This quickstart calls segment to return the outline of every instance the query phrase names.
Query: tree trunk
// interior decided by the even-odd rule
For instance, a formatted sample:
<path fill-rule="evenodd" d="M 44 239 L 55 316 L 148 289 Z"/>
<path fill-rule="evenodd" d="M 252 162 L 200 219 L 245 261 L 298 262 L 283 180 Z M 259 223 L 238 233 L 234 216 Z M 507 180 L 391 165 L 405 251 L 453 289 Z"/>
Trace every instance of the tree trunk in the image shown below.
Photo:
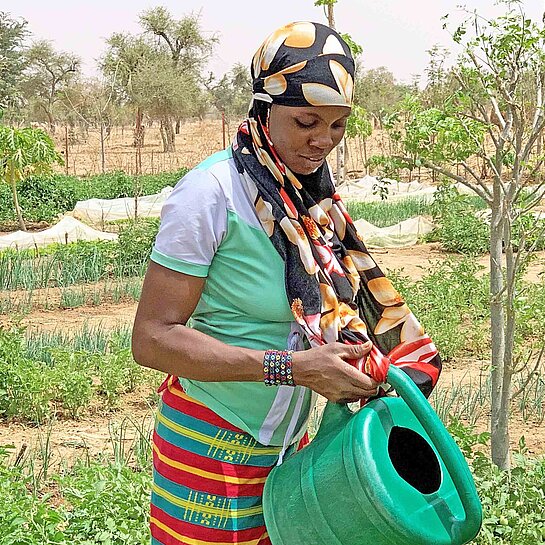
<path fill-rule="evenodd" d="M 143 123 L 143 113 L 141 109 L 137 107 L 136 118 L 134 133 L 134 138 L 133 147 L 140 148 L 144 146 L 144 139 L 145 129 Z"/>
<path fill-rule="evenodd" d="M 178 135 L 180 134 L 181 120 L 180 118 L 177 118 L 175 126 L 175 134 Z"/>
<path fill-rule="evenodd" d="M 163 142 L 163 152 L 175 152 L 175 134 L 173 126 L 171 119 L 167 115 L 161 119 L 160 129 Z"/>
<path fill-rule="evenodd" d="M 491 318 L 492 362 L 491 380 L 492 384 L 491 399 L 491 451 L 492 461 L 501 469 L 508 469 L 510 465 L 508 420 L 509 410 L 509 391 L 505 391 L 506 378 L 510 381 L 510 377 L 506 377 L 505 360 L 506 350 L 504 301 L 504 284 L 502 267 L 503 259 L 503 246 L 504 224 L 501 190 L 495 182 L 494 192 L 495 196 L 492 208 L 490 244 L 490 290 L 491 300 L 490 304 Z"/>
<path fill-rule="evenodd" d="M 55 120 L 52 113 L 51 109 L 45 109 L 48 120 L 49 130 L 51 135 L 54 135 L 56 131 Z"/>
<path fill-rule="evenodd" d="M 343 185 L 345 181 L 345 142 L 344 137 L 339 143 L 337 147 L 337 170 L 336 174 L 337 188 Z"/>
<path fill-rule="evenodd" d="M 334 9 L 333 4 L 328 4 L 327 8 L 328 24 L 330 28 L 335 29 L 334 13 Z"/>
<path fill-rule="evenodd" d="M 104 124 L 102 120 L 101 119 L 100 128 L 100 134 L 101 156 L 101 173 L 105 173 L 105 141 L 105 137 Z"/>
<path fill-rule="evenodd" d="M 20 230 L 27 232 L 27 230 L 22 213 L 19 203 L 18 198 L 16 187 L 16 182 L 13 176 L 10 182 L 10 186 L 11 186 L 14 205 L 18 221 Z"/>

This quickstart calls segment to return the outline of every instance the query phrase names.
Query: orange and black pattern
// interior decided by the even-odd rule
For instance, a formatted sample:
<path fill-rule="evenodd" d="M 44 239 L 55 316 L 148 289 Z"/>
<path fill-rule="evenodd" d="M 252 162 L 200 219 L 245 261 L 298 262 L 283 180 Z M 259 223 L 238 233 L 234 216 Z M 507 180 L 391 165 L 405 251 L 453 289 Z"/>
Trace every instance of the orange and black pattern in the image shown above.
<path fill-rule="evenodd" d="M 333 184 L 326 163 L 310 175 L 296 175 L 280 160 L 269 137 L 268 117 L 272 103 L 290 106 L 350 106 L 353 92 L 354 63 L 347 45 L 335 31 L 318 23 L 300 22 L 279 29 L 266 40 L 253 58 L 254 99 L 248 118 L 241 126 L 233 143 L 233 153 L 239 172 L 255 183 L 259 191 L 254 204 L 263 227 L 286 264 L 286 290 L 294 317 L 303 329 L 312 346 L 338 341 L 353 345 L 371 339 L 374 345 L 370 356 L 353 364 L 379 381 L 385 381 L 389 364 L 401 366 L 427 396 L 438 379 L 441 367 L 440 358 L 434 345 L 406 304 L 372 258 L 357 232 Z"/>

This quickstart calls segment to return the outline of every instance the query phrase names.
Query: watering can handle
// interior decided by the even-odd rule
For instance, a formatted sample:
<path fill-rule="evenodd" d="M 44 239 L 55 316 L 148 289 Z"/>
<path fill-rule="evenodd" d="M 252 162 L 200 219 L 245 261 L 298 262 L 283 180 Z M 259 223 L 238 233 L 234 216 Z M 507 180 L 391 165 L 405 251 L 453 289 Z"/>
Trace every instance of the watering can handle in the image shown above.
<path fill-rule="evenodd" d="M 463 520 L 455 519 L 454 523 L 460 527 L 467 519 L 480 518 L 482 510 L 477 496 L 474 491 L 474 484 L 469 472 L 460 472 L 456 470 L 457 466 L 466 464 L 465 459 L 454 440 L 439 420 L 437 415 L 430 406 L 428 401 L 407 374 L 398 367 L 391 365 L 388 371 L 388 383 L 392 386 L 411 409 L 432 441 L 444 463 L 459 494 L 466 516 Z"/>

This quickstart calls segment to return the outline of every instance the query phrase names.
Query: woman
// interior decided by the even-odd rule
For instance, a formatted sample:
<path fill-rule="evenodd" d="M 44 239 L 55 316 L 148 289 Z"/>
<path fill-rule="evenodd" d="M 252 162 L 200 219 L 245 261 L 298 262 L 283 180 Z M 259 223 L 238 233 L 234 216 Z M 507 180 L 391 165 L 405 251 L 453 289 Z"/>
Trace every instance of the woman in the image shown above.
<path fill-rule="evenodd" d="M 316 393 L 338 403 L 375 397 L 391 363 L 402 365 L 426 394 L 431 391 L 440 371 L 440 360 L 429 338 L 366 251 L 334 188 L 325 158 L 343 137 L 352 99 L 354 63 L 348 46 L 336 32 L 318 23 L 300 22 L 284 26 L 268 37 L 252 59 L 253 104 L 230 149 L 215 154 L 185 176 L 163 207 L 161 224 L 147 272 L 133 331 L 133 351 L 136 361 L 169 374 L 162 391 L 154 438 L 154 477 L 151 519 L 153 544 L 239 543 L 261 545 L 270 543 L 262 520 L 261 496 L 265 479 L 272 467 L 293 450 L 304 434 Z"/>

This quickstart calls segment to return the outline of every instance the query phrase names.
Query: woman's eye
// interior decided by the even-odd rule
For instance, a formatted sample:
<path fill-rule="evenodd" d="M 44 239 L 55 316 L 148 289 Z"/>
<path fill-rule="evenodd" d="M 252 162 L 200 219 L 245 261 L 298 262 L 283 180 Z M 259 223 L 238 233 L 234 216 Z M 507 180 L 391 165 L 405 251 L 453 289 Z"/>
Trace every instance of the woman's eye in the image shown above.
<path fill-rule="evenodd" d="M 296 124 L 300 127 L 303 128 L 311 128 L 314 126 L 314 122 L 303 122 L 297 119 L 295 119 Z"/>

